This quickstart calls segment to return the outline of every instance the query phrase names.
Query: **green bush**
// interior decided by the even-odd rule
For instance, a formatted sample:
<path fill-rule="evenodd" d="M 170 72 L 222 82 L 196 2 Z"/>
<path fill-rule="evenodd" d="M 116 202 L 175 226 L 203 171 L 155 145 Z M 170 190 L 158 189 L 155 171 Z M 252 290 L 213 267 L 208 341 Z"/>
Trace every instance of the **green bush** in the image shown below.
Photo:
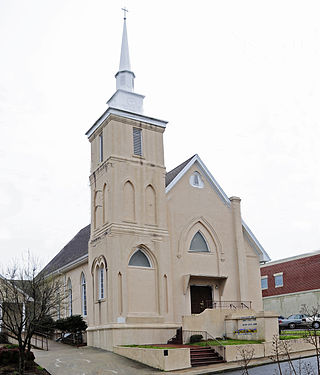
<path fill-rule="evenodd" d="M 8 344 L 4 345 L 4 348 L 9 349 L 14 349 L 20 347 L 18 345 L 14 344 Z"/>
<path fill-rule="evenodd" d="M 19 350 L 17 346 L 13 345 L 7 345 L 4 347 L 0 348 L 0 366 L 5 365 L 18 365 L 19 361 Z M 33 362 L 35 358 L 33 352 L 25 352 L 25 361 L 28 362 Z"/>
<path fill-rule="evenodd" d="M 8 338 L 6 333 L 2 332 L 0 332 L 0 344 L 7 343 L 8 343 Z"/>
<path fill-rule="evenodd" d="M 54 333 L 55 327 L 55 323 L 51 316 L 46 316 L 40 320 L 35 327 L 34 326 L 36 332 L 39 333 L 45 334 L 50 336 Z"/>
<path fill-rule="evenodd" d="M 0 365 L 17 364 L 19 363 L 19 350 L 16 348 L 10 349 L 4 348 L 0 348 Z"/>
<path fill-rule="evenodd" d="M 55 328 L 63 332 L 67 332 L 76 334 L 77 333 L 85 331 L 87 329 L 87 325 L 85 321 L 83 319 L 81 315 L 72 315 L 72 316 L 62 319 L 57 320 L 55 323 Z"/>
<path fill-rule="evenodd" d="M 190 337 L 190 343 L 193 343 L 201 341 L 203 337 L 201 334 L 196 334 L 191 336 Z"/>

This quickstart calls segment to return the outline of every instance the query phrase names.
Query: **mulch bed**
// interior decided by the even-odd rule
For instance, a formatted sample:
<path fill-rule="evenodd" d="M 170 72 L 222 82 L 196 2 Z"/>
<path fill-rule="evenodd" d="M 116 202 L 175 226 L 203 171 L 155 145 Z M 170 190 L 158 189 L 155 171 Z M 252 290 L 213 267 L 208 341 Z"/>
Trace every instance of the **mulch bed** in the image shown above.
<path fill-rule="evenodd" d="M 31 369 L 25 370 L 24 375 L 50 375 L 50 374 L 47 370 L 39 368 L 38 367 L 38 366 L 35 362 L 35 365 L 33 369 Z M 18 370 L 17 367 L 11 366 L 2 366 L 0 369 L 0 375 L 13 375 L 18 374 Z"/>

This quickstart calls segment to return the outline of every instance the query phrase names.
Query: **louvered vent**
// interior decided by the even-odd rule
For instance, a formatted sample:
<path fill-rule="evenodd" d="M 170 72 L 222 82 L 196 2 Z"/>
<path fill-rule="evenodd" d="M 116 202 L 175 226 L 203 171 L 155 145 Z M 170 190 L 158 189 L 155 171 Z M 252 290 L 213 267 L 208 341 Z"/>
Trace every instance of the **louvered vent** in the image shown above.
<path fill-rule="evenodd" d="M 133 141 L 134 155 L 137 155 L 142 156 L 142 130 L 137 128 L 133 128 Z"/>

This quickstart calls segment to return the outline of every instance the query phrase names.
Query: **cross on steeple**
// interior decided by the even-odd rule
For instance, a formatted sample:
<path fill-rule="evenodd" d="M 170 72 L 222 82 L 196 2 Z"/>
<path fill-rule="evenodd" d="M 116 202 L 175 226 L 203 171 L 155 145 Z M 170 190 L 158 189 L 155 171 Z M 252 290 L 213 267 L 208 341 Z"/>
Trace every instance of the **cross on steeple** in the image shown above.
<path fill-rule="evenodd" d="M 126 7 L 122 8 L 121 8 L 124 12 L 124 20 L 126 20 L 126 14 L 128 11 Z"/>

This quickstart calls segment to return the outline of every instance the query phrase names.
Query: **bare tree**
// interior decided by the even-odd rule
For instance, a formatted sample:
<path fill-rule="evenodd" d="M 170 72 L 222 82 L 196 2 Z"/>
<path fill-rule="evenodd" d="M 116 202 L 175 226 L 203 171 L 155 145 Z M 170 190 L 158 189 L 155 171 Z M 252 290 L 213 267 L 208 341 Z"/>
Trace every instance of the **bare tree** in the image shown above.
<path fill-rule="evenodd" d="M 26 352 L 30 350 L 32 337 L 44 318 L 49 316 L 56 317 L 58 307 L 64 301 L 63 284 L 58 278 L 46 278 L 44 274 L 38 274 L 39 269 L 36 262 L 31 260 L 28 256 L 28 260 L 21 265 L 17 262 L 14 263 L 0 279 L 0 303 L 2 311 L 1 329 L 18 342 L 19 352 L 19 374 L 24 375 Z"/>
<path fill-rule="evenodd" d="M 292 349 L 290 344 L 290 340 L 280 340 L 276 334 L 273 338 L 272 346 L 273 346 L 272 354 L 270 358 L 277 365 L 278 369 L 273 374 L 288 375 L 314 375 L 316 374 L 310 362 L 302 362 L 301 359 L 295 361 L 296 363 L 296 367 L 294 361 L 291 356 Z M 287 368 L 281 367 L 281 362 L 284 362 L 284 365 L 287 365 Z M 320 375 L 319 371 L 316 373 Z"/>
<path fill-rule="evenodd" d="M 281 341 L 280 340 L 278 335 L 274 335 L 273 337 L 272 346 L 272 354 L 270 357 L 271 360 L 276 363 L 278 367 L 278 371 L 280 375 L 282 375 L 283 374 L 281 366 L 281 361 L 284 360 L 285 356 L 285 352 Z"/>
<path fill-rule="evenodd" d="M 317 365 L 318 374 L 320 374 L 320 342 L 319 329 L 318 331 L 320 319 L 319 318 L 320 306 L 318 305 L 313 306 L 309 307 L 304 304 L 300 309 L 301 313 L 305 314 L 309 316 L 308 320 L 308 324 L 306 330 L 305 340 L 314 346 L 316 355 Z"/>
<path fill-rule="evenodd" d="M 240 357 L 239 363 L 240 363 L 242 371 L 242 375 L 249 375 L 248 368 L 249 365 L 254 355 L 255 351 L 252 345 L 246 345 L 238 349 L 238 354 Z"/>

